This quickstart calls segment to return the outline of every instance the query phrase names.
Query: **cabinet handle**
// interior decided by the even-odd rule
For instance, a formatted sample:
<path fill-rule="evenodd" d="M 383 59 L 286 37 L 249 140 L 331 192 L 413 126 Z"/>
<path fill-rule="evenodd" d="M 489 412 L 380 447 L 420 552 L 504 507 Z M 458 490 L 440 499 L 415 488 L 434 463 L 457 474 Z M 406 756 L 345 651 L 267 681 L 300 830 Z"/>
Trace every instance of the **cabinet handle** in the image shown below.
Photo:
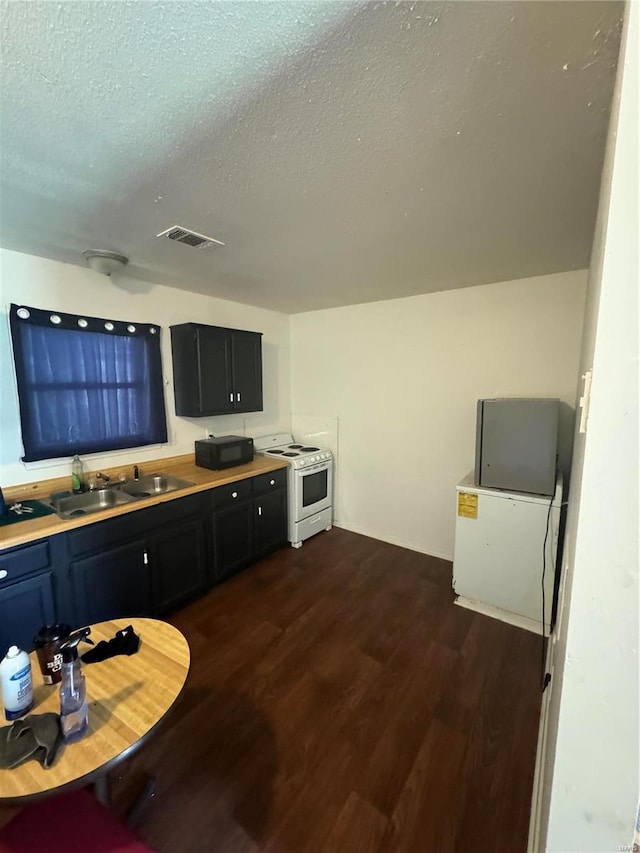
<path fill-rule="evenodd" d="M 231 496 L 234 498 L 234 499 L 238 497 L 238 495 L 237 491 L 234 491 Z"/>
<path fill-rule="evenodd" d="M 230 396 L 230 402 L 232 402 L 232 404 L 234 400 L 234 396 L 232 391 L 229 396 Z"/>
<path fill-rule="evenodd" d="M 149 563 L 148 554 L 146 550 L 143 553 L 143 563 L 144 565 L 148 565 Z"/>
<path fill-rule="evenodd" d="M 258 509 L 258 515 L 261 516 L 262 514 L 262 507 L 259 506 Z"/>
<path fill-rule="evenodd" d="M 237 402 L 240 402 L 241 400 L 241 396 L 239 392 L 236 394 Z"/>
<path fill-rule="evenodd" d="M 0 580 L 1 580 L 5 579 L 8 575 L 8 574 L 7 570 L 2 569 L 1 571 L 0 569 Z"/>
<path fill-rule="evenodd" d="M 271 486 L 275 485 L 275 480 L 273 479 L 270 480 L 270 484 Z"/>

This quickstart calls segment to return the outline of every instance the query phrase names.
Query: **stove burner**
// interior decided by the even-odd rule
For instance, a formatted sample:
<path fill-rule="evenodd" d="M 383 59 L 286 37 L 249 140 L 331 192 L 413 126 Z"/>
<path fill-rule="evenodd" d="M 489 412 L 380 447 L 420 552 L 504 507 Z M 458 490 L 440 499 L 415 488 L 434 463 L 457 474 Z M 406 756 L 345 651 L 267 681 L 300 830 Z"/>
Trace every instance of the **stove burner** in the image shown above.
<path fill-rule="evenodd" d="M 319 451 L 318 447 L 307 446 L 300 448 L 305 452 L 312 452 Z"/>
<path fill-rule="evenodd" d="M 268 452 L 275 455 L 278 454 L 283 454 L 283 451 L 281 450 L 269 450 Z"/>
<path fill-rule="evenodd" d="M 287 457 L 296 457 L 300 455 L 296 452 L 284 452 L 283 455 Z"/>
<path fill-rule="evenodd" d="M 289 449 L 296 450 L 302 449 L 304 447 L 300 444 L 291 444 L 290 446 L 289 444 Z"/>

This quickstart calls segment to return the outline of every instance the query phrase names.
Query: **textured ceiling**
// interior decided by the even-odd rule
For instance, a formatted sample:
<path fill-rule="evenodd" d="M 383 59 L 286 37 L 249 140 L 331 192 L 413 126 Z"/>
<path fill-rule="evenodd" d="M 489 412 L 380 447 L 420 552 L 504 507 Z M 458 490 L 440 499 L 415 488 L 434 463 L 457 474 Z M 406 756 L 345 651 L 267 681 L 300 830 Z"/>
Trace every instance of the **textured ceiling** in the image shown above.
<path fill-rule="evenodd" d="M 290 312 L 369 301 L 586 267 L 589 259 L 623 7 L 613 2 L 302 2 L 31 2 L 3 4 L 0 242 L 5 247 L 82 265 L 84 248 L 107 248 L 130 256 L 129 276 Z M 176 223 L 226 242 L 225 248 L 204 252 L 155 238 L 156 233 Z"/>

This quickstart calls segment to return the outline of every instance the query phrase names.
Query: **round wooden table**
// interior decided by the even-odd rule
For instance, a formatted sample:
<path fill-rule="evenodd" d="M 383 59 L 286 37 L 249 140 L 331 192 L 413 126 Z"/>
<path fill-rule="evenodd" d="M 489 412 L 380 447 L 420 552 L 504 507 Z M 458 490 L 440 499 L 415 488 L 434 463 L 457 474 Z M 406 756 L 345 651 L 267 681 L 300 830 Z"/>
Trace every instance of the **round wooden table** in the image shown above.
<path fill-rule="evenodd" d="M 62 746 L 52 767 L 46 770 L 35 760 L 31 759 L 12 770 L 0 769 L 0 802 L 16 802 L 94 783 L 103 783 L 109 770 L 143 744 L 173 706 L 183 690 L 189 669 L 190 655 L 188 643 L 179 630 L 165 622 L 146 618 L 109 620 L 92 626 L 91 637 L 95 643 L 112 638 L 116 631 L 132 624 L 140 639 L 140 648 L 136 654 L 129 656 L 117 656 L 98 663 L 83 664 L 89 705 L 89 733 L 78 742 Z M 31 655 L 34 684 L 34 708 L 30 713 L 60 712 L 59 685 L 44 685 L 35 651 Z M 89 645 L 81 644 L 80 653 L 90 649 Z"/>

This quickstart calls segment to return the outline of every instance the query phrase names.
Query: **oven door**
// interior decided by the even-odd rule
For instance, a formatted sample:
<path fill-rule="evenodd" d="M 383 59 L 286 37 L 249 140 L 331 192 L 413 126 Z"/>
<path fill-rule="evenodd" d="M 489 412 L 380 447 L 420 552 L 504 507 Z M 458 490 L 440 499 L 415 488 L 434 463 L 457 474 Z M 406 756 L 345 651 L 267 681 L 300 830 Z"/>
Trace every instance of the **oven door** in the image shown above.
<path fill-rule="evenodd" d="M 294 470 L 294 521 L 299 521 L 322 510 L 332 506 L 332 462 L 326 462 L 301 470 Z"/>

